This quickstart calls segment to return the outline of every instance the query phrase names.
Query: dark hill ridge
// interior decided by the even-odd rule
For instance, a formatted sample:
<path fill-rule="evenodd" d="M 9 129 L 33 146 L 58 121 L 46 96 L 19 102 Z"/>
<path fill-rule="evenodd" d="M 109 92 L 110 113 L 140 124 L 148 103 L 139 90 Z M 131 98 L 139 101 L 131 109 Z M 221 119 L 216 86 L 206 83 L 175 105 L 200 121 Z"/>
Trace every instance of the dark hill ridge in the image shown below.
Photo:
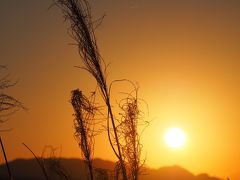
<path fill-rule="evenodd" d="M 175 165 L 176 166 L 161 167 L 163 168 L 155 169 L 147 169 L 146 174 L 147 174 L 146 176 L 142 176 L 141 180 L 224 180 L 219 178 L 213 177 L 208 176 L 210 175 L 204 174 L 200 174 L 196 176 L 190 172 L 183 168 L 179 166 Z"/>
<path fill-rule="evenodd" d="M 167 167 L 163 167 L 158 169 L 154 169 L 146 168 L 143 173 L 144 175 L 141 176 L 140 180 L 223 180 L 215 177 L 211 177 L 206 174 L 201 174 L 196 176 L 191 173 L 185 169 L 179 166 L 171 166 Z M 36 159 L 18 159 L 10 162 L 10 166 L 13 172 L 14 176 L 14 180 L 44 180 L 41 170 L 35 160 Z M 82 160 L 78 159 L 69 159 L 61 158 L 60 161 L 61 165 L 65 168 L 66 171 L 70 176 L 72 180 L 86 180 L 86 172 L 84 164 Z M 113 170 L 115 164 L 114 162 L 98 159 L 94 159 L 94 167 L 104 169 Z M 8 180 L 7 170 L 5 165 L 0 165 L 0 180 Z M 51 172 L 49 172 L 53 180 L 59 180 L 59 178 Z M 45 161 L 48 163 L 48 160 Z"/>

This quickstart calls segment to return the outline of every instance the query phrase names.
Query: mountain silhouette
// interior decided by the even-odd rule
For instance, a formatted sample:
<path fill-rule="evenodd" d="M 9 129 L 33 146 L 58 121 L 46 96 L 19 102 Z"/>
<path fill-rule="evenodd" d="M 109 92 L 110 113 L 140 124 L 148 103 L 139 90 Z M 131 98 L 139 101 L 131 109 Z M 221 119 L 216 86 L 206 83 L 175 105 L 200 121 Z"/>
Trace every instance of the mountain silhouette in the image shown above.
<path fill-rule="evenodd" d="M 146 169 L 145 175 L 143 175 L 141 179 L 144 180 L 222 180 L 222 179 L 215 177 L 210 177 L 209 175 L 205 174 L 200 174 L 196 176 L 187 170 L 179 166 L 175 165 L 176 166 L 161 167 L 163 168 L 155 169 Z"/>
<path fill-rule="evenodd" d="M 164 167 L 157 169 L 145 168 L 142 173 L 140 180 L 223 180 L 216 177 L 211 177 L 207 174 L 203 174 L 195 175 L 183 168 L 175 165 L 175 166 Z M 37 163 L 35 159 L 17 159 L 9 163 L 15 180 L 45 180 L 41 169 Z M 87 171 L 84 164 L 84 160 L 77 159 L 71 158 L 73 159 L 60 158 L 59 162 L 62 166 L 64 170 L 69 176 L 72 180 L 87 180 Z M 98 159 L 94 159 L 93 163 L 95 168 L 98 173 L 104 174 L 108 174 L 109 176 L 113 175 L 113 171 L 115 164 L 115 162 Z M 51 170 L 50 165 L 52 161 L 48 159 L 45 159 L 46 168 L 48 169 L 48 173 L 51 180 L 59 180 L 61 179 L 54 170 Z M 3 163 L 0 167 L 0 180 L 8 180 L 7 168 Z"/>

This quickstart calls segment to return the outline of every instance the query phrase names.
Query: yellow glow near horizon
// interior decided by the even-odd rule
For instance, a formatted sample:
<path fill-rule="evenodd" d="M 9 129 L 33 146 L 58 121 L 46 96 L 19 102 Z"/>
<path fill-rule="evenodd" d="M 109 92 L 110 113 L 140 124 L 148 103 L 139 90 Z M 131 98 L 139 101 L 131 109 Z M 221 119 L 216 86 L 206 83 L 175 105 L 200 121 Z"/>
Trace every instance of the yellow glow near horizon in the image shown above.
<path fill-rule="evenodd" d="M 167 130 L 165 134 L 164 139 L 167 145 L 172 148 L 178 148 L 182 147 L 185 143 L 186 139 L 186 136 L 183 130 L 179 128 L 171 128 Z"/>

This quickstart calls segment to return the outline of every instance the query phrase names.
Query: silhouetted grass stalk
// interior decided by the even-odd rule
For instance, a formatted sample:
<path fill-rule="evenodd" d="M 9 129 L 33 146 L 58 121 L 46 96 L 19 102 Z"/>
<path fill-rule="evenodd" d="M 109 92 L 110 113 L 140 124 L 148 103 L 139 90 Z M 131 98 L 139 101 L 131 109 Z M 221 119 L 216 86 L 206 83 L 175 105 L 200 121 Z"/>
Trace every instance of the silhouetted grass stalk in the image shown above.
<path fill-rule="evenodd" d="M 94 25 L 92 19 L 90 6 L 87 0 L 54 0 L 55 4 L 61 9 L 64 15 L 64 18 L 70 22 L 70 32 L 73 39 L 77 42 L 79 53 L 85 66 L 82 68 L 88 71 L 96 80 L 102 96 L 104 100 L 108 110 L 108 120 L 107 125 L 109 142 L 115 154 L 119 160 L 122 172 L 123 180 L 127 180 L 127 175 L 125 166 L 120 147 L 119 137 L 118 136 L 112 109 L 111 105 L 110 98 L 109 90 L 107 86 L 106 79 L 102 66 L 104 62 L 99 53 L 94 32 Z M 117 150 L 115 148 L 110 135 L 110 130 L 109 121 L 111 121 L 113 131 L 114 135 L 114 139 L 116 142 Z"/>
<path fill-rule="evenodd" d="M 15 82 L 11 82 L 13 81 L 9 80 L 9 74 L 6 74 L 5 71 L 7 68 L 4 66 L 0 65 L 0 123 L 5 123 L 3 122 L 7 121 L 7 117 L 14 113 L 15 112 L 19 109 L 25 109 L 25 108 L 20 101 L 19 101 L 13 97 L 3 92 L 4 90 L 9 88 L 15 85 L 17 83 Z M 10 180 L 14 179 L 13 178 L 9 165 L 7 158 L 6 151 L 5 153 L 4 145 L 0 135 L 0 142 L 4 157 L 5 161 L 7 167 Z M 6 131 L 1 129 L 0 128 L 0 132 Z"/>
<path fill-rule="evenodd" d="M 49 178 L 44 164 L 43 161 L 41 161 L 29 147 L 24 143 L 22 143 L 32 154 L 40 167 L 46 180 L 49 180 Z"/>
<path fill-rule="evenodd" d="M 147 122 L 142 122 L 141 111 L 139 110 L 139 106 L 138 89 L 134 84 L 130 82 L 134 87 L 134 91 L 128 94 L 128 98 L 122 99 L 119 105 L 122 112 L 120 113 L 121 117 L 120 122 L 118 127 L 118 131 L 122 138 L 121 143 L 122 141 L 121 145 L 123 150 L 123 156 L 125 159 L 127 163 L 128 172 L 128 176 L 130 180 L 138 180 L 139 178 L 140 170 L 144 163 L 145 162 L 141 162 L 141 157 L 142 145 L 140 142 L 140 135 L 138 129 L 139 125 L 147 125 Z"/>
<path fill-rule="evenodd" d="M 82 93 L 82 92 L 77 89 L 72 91 L 71 103 L 73 107 L 74 111 L 75 120 L 74 124 L 75 128 L 75 136 L 77 140 L 85 161 L 88 167 L 90 178 L 92 180 L 93 180 L 94 175 L 93 173 L 92 156 L 94 148 L 94 138 L 93 140 L 94 132 L 94 124 L 95 126 L 94 116 L 96 113 L 97 108 L 93 105 L 93 103 L 88 100 Z"/>
<path fill-rule="evenodd" d="M 8 69 L 4 66 L 1 66 L 0 64 L 0 123 L 2 123 L 6 121 L 8 116 L 9 116 L 15 112 L 19 109 L 26 109 L 22 104 L 22 103 L 13 97 L 3 92 L 5 90 L 15 85 L 17 83 L 15 82 L 11 82 L 13 81 L 9 80 L 9 74 L 6 74 L 5 70 Z"/>
<path fill-rule="evenodd" d="M 70 180 L 70 177 L 67 172 L 65 168 L 61 165 L 60 160 L 60 158 L 56 156 L 56 150 L 59 148 L 55 148 L 52 146 L 45 146 L 42 153 L 41 158 L 42 159 L 47 159 L 47 168 L 50 172 L 54 172 L 57 176 L 58 174 L 58 179 L 62 178 L 66 180 Z M 45 157 L 45 153 L 48 149 L 49 150 L 49 154 L 48 157 Z M 44 164 L 46 164 L 45 161 L 44 162 L 43 160 Z M 61 151 L 60 152 L 61 154 Z"/>
<path fill-rule="evenodd" d="M 11 180 L 13 180 L 13 178 L 11 170 L 8 162 L 6 153 L 4 147 L 1 136 L 0 137 L 0 141 L 2 150 L 4 157 L 5 163 L 7 167 L 9 178 Z"/>

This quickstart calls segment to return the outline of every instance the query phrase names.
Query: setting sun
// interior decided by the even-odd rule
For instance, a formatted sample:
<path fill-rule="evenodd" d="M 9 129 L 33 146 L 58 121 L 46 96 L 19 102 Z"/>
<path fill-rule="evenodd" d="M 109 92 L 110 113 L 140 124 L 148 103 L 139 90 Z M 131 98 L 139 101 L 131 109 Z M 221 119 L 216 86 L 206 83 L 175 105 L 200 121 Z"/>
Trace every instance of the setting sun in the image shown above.
<path fill-rule="evenodd" d="M 186 136 L 183 130 L 179 128 L 171 128 L 167 130 L 165 134 L 164 139 L 167 145 L 172 148 L 179 148 L 183 146 L 185 142 L 186 138 Z"/>

